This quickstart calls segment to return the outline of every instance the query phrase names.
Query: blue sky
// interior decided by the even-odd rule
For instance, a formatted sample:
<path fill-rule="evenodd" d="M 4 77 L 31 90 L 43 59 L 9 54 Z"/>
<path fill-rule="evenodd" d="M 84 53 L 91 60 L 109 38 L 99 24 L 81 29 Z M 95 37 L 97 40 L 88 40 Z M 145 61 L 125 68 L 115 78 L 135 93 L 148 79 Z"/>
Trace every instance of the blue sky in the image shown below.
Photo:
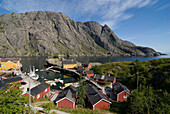
<path fill-rule="evenodd" d="M 170 0 L 0 0 L 0 14 L 16 12 L 21 13 L 33 11 L 48 11 L 61 12 L 67 15 L 75 21 L 79 21 L 83 22 L 88 21 L 96 21 L 103 25 L 106 24 L 110 27 L 119 38 L 130 41 L 137 45 L 142 46 L 146 46 L 151 47 L 158 51 L 163 52 L 170 52 Z"/>

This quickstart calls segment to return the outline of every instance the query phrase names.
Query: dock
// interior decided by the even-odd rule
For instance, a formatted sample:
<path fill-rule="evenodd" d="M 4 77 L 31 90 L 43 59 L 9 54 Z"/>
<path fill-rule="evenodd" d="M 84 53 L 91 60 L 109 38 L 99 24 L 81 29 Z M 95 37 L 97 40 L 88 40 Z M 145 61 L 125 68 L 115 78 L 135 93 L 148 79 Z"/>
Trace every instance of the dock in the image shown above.
<path fill-rule="evenodd" d="M 32 79 L 27 75 L 23 73 L 20 75 L 23 80 L 23 82 L 26 82 L 26 84 L 21 86 L 20 88 L 23 88 L 23 94 L 25 94 L 27 92 L 27 88 L 29 88 L 29 85 L 30 85 L 30 88 L 32 88 L 40 84 L 40 82 L 39 81 L 36 81 Z M 29 84 L 30 83 L 30 84 Z"/>

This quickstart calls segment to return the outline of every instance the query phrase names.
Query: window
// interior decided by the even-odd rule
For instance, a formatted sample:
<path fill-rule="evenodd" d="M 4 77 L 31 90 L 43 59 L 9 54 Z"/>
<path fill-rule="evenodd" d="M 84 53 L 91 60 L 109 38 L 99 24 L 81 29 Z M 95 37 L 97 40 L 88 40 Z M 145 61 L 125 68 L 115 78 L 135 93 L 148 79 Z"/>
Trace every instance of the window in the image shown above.
<path fill-rule="evenodd" d="M 38 94 L 37 97 L 37 99 L 40 98 L 40 94 Z"/>
<path fill-rule="evenodd" d="M 126 94 L 124 97 L 123 95 L 123 98 L 127 98 Z"/>
<path fill-rule="evenodd" d="M 47 88 L 46 87 L 45 92 L 47 92 Z"/>

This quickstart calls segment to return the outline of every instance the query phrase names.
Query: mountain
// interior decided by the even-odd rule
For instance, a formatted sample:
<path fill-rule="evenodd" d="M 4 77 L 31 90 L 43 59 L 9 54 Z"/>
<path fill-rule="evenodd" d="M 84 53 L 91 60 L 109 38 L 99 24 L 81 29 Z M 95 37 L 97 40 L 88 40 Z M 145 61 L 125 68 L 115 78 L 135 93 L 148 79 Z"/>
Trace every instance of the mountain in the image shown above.
<path fill-rule="evenodd" d="M 107 56 L 109 55 L 114 56 L 159 56 L 161 53 L 157 52 L 150 48 L 137 46 L 130 42 L 119 39 L 110 28 L 106 25 L 103 26 L 98 23 L 94 21 L 90 21 L 82 23 L 83 22 L 76 22 L 72 20 L 65 14 L 48 11 L 38 11 L 36 12 L 16 13 L 0 15 L 0 56 L 42 56 L 47 55 L 51 56 L 59 54 L 62 55 L 78 55 L 82 56 L 83 55 L 92 56 L 96 55 Z"/>

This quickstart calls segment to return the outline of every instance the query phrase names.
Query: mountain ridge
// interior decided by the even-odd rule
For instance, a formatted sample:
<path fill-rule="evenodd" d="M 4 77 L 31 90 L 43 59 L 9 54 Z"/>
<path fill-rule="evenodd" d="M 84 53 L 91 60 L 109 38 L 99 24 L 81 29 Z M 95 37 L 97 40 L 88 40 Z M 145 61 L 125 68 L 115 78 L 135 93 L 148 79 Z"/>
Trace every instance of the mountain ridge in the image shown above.
<path fill-rule="evenodd" d="M 110 28 L 106 25 L 102 26 L 98 22 L 94 21 L 90 21 L 82 23 L 83 22 L 76 22 L 66 15 L 59 12 L 59 13 L 48 11 L 36 11 L 34 12 L 18 13 L 6 14 L 0 15 L 0 55 L 3 56 L 51 56 L 59 54 L 61 55 L 86 56 L 158 56 L 161 54 L 151 48 L 147 47 L 136 46 L 136 45 L 130 42 L 119 39 Z"/>

